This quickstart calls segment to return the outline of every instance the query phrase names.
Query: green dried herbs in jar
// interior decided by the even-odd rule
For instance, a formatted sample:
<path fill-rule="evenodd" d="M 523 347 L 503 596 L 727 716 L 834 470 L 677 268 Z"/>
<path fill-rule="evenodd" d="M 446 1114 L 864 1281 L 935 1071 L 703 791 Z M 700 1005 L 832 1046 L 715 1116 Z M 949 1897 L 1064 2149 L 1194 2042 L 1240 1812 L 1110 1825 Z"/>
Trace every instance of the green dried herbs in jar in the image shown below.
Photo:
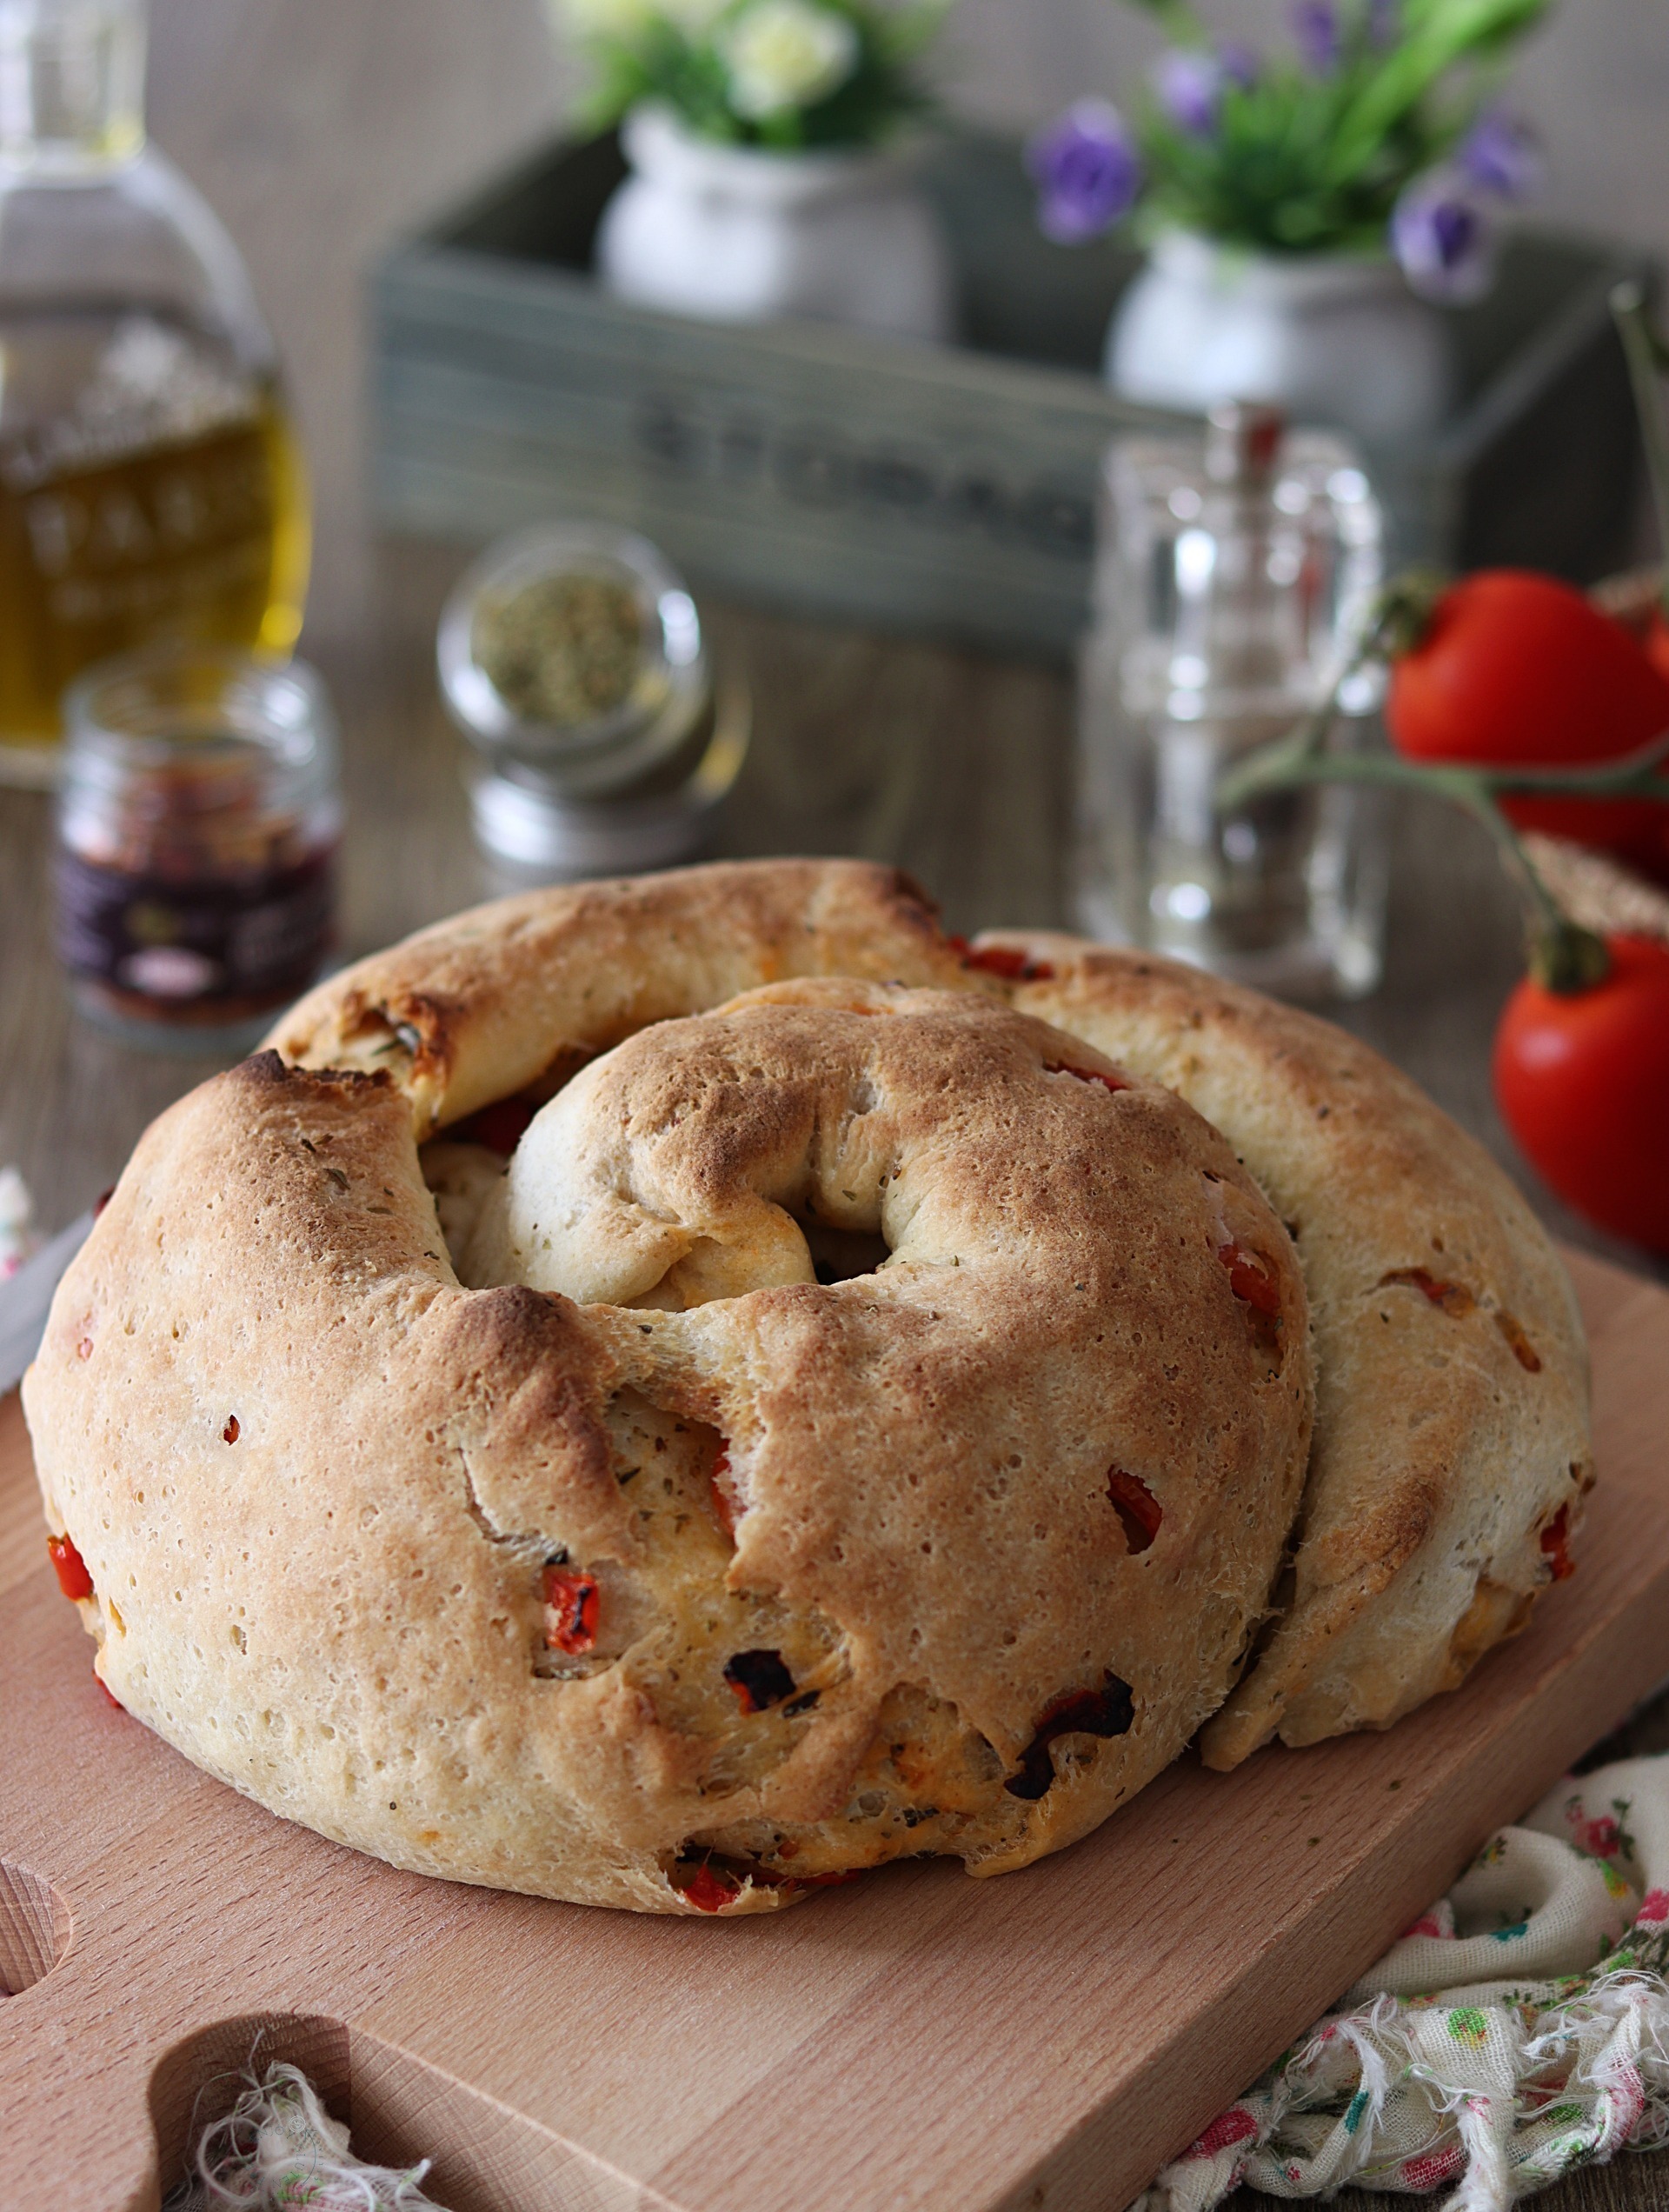
<path fill-rule="evenodd" d="M 494 858 L 557 875 L 663 863 L 692 849 L 737 775 L 748 741 L 746 691 L 733 683 L 717 693 L 699 611 L 682 579 L 656 548 L 635 535 L 586 523 L 562 523 L 532 530 L 490 546 L 458 583 L 442 614 L 437 641 L 438 671 L 448 709 L 478 756 L 469 781 L 477 840 Z"/>
<path fill-rule="evenodd" d="M 483 595 L 474 617 L 472 641 L 475 659 L 509 708 L 524 722 L 561 729 L 594 721 L 619 709 L 633 690 L 643 656 L 643 620 L 636 592 L 609 575 L 568 571 L 536 577 L 509 593 Z"/>

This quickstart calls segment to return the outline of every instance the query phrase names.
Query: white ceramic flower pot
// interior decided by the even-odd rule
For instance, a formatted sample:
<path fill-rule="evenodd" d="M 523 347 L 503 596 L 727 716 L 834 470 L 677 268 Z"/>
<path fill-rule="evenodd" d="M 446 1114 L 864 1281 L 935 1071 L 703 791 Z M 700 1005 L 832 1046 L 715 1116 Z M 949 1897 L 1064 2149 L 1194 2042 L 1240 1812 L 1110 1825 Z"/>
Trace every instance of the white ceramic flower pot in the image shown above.
<path fill-rule="evenodd" d="M 1107 379 L 1123 397 L 1196 412 L 1227 399 L 1277 403 L 1295 421 L 1335 424 L 1373 443 L 1400 440 L 1434 430 L 1448 411 L 1453 383 L 1446 332 L 1435 311 L 1411 294 L 1393 262 L 1368 256 L 1277 257 L 1225 247 L 1201 237 L 1177 232 L 1159 241 L 1148 266 L 1125 293 L 1108 332 Z"/>
<path fill-rule="evenodd" d="M 610 290 L 641 305 L 719 321 L 760 321 L 784 316 L 818 317 L 910 338 L 943 340 L 953 335 L 952 284 L 948 257 L 936 224 L 895 158 L 872 153 L 776 153 L 714 144 L 692 136 L 665 110 L 645 106 L 626 118 L 622 139 L 633 170 L 604 211 L 596 242 L 595 263 Z"/>

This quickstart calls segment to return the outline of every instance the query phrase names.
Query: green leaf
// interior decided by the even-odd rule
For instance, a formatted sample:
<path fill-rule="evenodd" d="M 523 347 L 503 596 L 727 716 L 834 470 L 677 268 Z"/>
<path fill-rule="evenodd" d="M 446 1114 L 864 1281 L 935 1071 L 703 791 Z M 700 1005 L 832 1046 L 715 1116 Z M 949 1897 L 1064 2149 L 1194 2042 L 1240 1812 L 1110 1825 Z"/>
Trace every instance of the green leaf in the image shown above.
<path fill-rule="evenodd" d="M 821 4 L 848 18 L 858 35 L 858 57 L 851 75 L 829 97 L 812 107 L 760 119 L 738 117 L 729 106 L 728 75 L 714 36 L 693 37 L 666 17 L 655 17 L 630 37 L 594 36 L 584 43 L 597 77 L 582 110 L 595 125 L 608 126 L 640 102 L 655 100 L 673 109 L 689 130 L 712 140 L 790 151 L 813 145 L 833 147 L 877 143 L 908 120 L 930 111 L 932 98 L 914 66 L 941 27 L 952 0 L 908 0 L 901 6 L 876 5 L 874 0 L 821 0 Z"/>
<path fill-rule="evenodd" d="M 1361 27 L 1347 45 L 1339 70 L 1319 77 L 1289 60 L 1271 62 L 1251 87 L 1229 86 L 1223 93 L 1215 130 L 1206 136 L 1180 132 L 1150 97 L 1138 103 L 1135 128 L 1150 179 L 1137 223 L 1145 235 L 1174 223 L 1228 242 L 1278 252 L 1382 249 L 1392 209 L 1410 179 L 1446 157 L 1477 111 L 1485 75 L 1498 75 L 1504 47 L 1539 19 L 1548 0 L 1405 0 L 1402 37 L 1386 51 L 1373 48 Z M 1149 13 L 1160 12 L 1154 0 L 1129 0 Z"/>
<path fill-rule="evenodd" d="M 1525 34 L 1545 13 L 1549 0 L 1427 0 L 1413 22 L 1406 17 L 1406 35 L 1367 76 L 1356 97 L 1340 117 L 1328 163 L 1328 174 L 1334 178 L 1349 176 L 1368 158 L 1375 146 L 1425 98 L 1452 68 L 1467 57 L 1499 50 L 1506 43 Z"/>
<path fill-rule="evenodd" d="M 1184 0 L 1127 0 L 1128 4 L 1153 16 L 1167 25 L 1180 43 L 1209 43 L 1209 33 Z"/>

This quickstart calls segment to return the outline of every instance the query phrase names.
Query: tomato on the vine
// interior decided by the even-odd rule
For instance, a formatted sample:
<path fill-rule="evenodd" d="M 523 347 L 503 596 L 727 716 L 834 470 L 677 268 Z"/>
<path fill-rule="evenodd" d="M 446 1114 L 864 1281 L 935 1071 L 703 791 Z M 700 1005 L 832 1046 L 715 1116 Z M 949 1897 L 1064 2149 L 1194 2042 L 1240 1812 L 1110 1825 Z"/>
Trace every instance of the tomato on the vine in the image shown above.
<path fill-rule="evenodd" d="M 1536 572 L 1485 570 L 1463 578 L 1441 594 L 1419 639 L 1393 665 L 1387 699 L 1387 723 L 1399 750 L 1412 758 L 1500 768 L 1591 765 L 1632 754 L 1669 730 L 1669 665 L 1659 667 L 1636 636 L 1573 587 Z M 1669 859 L 1665 808 L 1658 803 L 1559 797 L 1505 799 L 1504 810 L 1519 828 L 1541 830 L 1626 853 L 1660 874 Z"/>
<path fill-rule="evenodd" d="M 1669 616 L 1661 607 L 1653 612 L 1645 636 L 1645 646 L 1647 656 L 1659 674 L 1669 683 Z"/>
<path fill-rule="evenodd" d="M 1598 1225 L 1655 1251 L 1669 1253 L 1669 941 L 1620 935 L 1606 936 L 1610 969 L 1599 983 L 1581 990 L 1555 993 L 1531 977 L 1519 983 L 1506 1004 L 1496 1033 L 1493 1073 L 1499 1105 L 1514 1139 L 1554 1192 Z"/>

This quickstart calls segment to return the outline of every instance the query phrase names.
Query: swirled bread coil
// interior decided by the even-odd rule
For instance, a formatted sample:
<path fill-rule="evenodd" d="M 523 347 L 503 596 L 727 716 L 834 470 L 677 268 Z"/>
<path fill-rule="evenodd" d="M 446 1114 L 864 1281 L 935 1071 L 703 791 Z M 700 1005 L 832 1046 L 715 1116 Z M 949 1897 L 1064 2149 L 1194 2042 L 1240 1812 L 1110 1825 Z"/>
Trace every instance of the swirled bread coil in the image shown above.
<path fill-rule="evenodd" d="M 1560 1567 L 1586 1475 L 1579 1335 L 1540 1232 L 1425 1100 L 1337 1032 L 1180 971 L 1071 945 L 961 947 L 899 877 L 861 864 L 781 862 L 537 893 L 461 916 L 332 980 L 277 1027 L 269 1050 L 196 1090 L 150 1129 L 60 1291 L 25 1396 L 50 1527 L 83 1562 L 98 1672 L 123 1703 L 202 1766 L 281 1813 L 407 1868 L 540 1894 L 662 1912 L 753 1913 L 901 1855 L 948 1852 L 983 1875 L 1018 1867 L 1085 1834 L 1206 1729 L 1207 1756 L 1229 1763 L 1266 1735 L 1379 1722 L 1461 1671 Z M 1364 1273 L 1386 1353 L 1349 1288 Z"/>

